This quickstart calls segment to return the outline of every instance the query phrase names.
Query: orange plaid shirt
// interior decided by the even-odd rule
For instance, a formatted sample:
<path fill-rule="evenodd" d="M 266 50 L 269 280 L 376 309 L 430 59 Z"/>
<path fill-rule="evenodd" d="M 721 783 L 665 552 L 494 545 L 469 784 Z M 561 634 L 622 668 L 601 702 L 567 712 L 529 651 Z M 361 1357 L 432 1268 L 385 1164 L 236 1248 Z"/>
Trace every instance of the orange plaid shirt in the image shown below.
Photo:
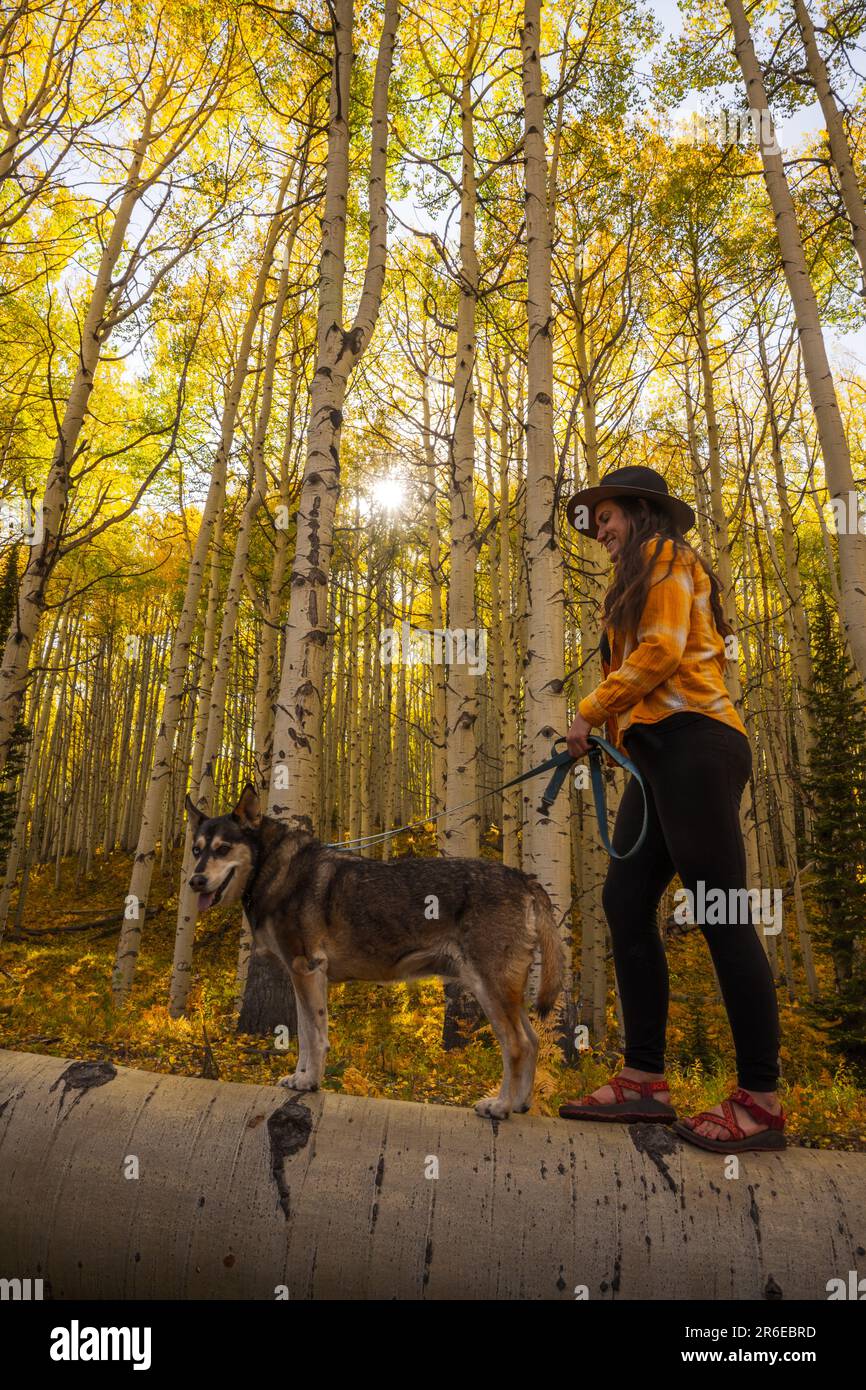
<path fill-rule="evenodd" d="M 711 587 L 708 575 L 691 551 L 679 551 L 668 574 L 675 546 L 666 537 L 654 562 L 644 609 L 637 630 L 637 645 L 630 637 L 626 644 L 620 631 L 606 626 L 611 662 L 601 661 L 605 679 L 578 703 L 578 711 L 590 726 L 605 724 L 608 741 L 623 752 L 622 734 L 634 723 L 654 723 L 678 711 L 696 711 L 717 719 L 746 734 L 745 727 L 728 693 L 724 680 L 726 657 L 724 637 L 716 629 L 710 602 Z M 659 539 L 656 535 L 643 543 L 642 551 L 648 556 Z"/>

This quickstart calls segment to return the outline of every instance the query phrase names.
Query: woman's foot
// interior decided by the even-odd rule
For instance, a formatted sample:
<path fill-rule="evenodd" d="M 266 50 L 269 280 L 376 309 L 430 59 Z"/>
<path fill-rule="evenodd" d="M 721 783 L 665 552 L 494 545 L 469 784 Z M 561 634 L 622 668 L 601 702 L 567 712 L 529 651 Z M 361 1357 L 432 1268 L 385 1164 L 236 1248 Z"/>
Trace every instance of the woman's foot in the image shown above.
<path fill-rule="evenodd" d="M 650 1122 L 672 1124 L 676 1119 L 676 1112 L 670 1104 L 667 1086 L 663 1074 L 649 1073 L 627 1067 L 588 1095 L 575 1100 L 567 1100 L 559 1108 L 559 1117 L 578 1120 L 617 1121 L 623 1123 Z"/>
<path fill-rule="evenodd" d="M 657 1082 L 665 1079 L 663 1073 L 650 1073 L 627 1067 L 623 1067 L 616 1075 L 622 1084 L 627 1096 L 638 1098 L 640 1093 L 636 1087 L 633 1089 L 628 1086 L 629 1079 L 634 1082 L 651 1081 Z M 605 1083 L 590 1094 L 598 1101 L 603 1104 L 615 1102 L 617 1098 L 611 1086 Z M 668 1089 L 664 1088 L 653 1091 L 653 1098 L 664 1104 L 670 1104 L 670 1095 Z"/>
<path fill-rule="evenodd" d="M 723 1141 L 730 1138 L 730 1133 L 724 1124 L 724 1113 L 721 1104 L 707 1108 L 707 1114 L 719 1116 L 721 1123 L 717 1125 L 705 1119 L 690 1127 L 695 1133 L 712 1140 Z M 731 1101 L 734 1118 L 745 1136 L 749 1137 L 767 1130 L 768 1126 L 760 1122 L 745 1108 L 739 1103 Z M 776 1093 L 768 1093 L 750 1091 L 746 1092 L 760 1106 L 774 1116 L 782 1113 L 782 1108 Z"/>

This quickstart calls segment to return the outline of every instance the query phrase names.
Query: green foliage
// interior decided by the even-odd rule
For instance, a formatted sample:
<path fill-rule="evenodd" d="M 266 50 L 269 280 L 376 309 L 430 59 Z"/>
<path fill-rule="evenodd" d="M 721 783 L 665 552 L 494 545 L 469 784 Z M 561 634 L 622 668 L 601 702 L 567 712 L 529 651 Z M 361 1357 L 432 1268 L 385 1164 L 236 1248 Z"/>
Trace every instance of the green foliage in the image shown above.
<path fill-rule="evenodd" d="M 130 1001 L 120 1011 L 111 1004 L 110 982 L 117 928 L 101 922 L 128 884 L 129 859 L 123 854 L 97 858 L 94 876 L 72 893 L 73 863 L 62 864 L 60 889 L 55 891 L 53 865 L 34 867 L 23 927 L 51 934 L 7 937 L 0 983 L 0 1045 L 63 1057 L 105 1060 L 146 1070 L 196 1076 L 211 1074 L 214 1064 L 222 1080 L 270 1084 L 293 1069 L 296 1051 L 278 1052 L 273 1040 L 236 1033 L 233 1005 L 238 942 L 230 908 L 216 926 L 199 932 L 188 1016 L 172 1020 L 166 1006 L 175 929 L 177 862 L 170 862 L 154 879 L 154 907 Z M 448 1053 L 441 1047 L 443 992 L 439 981 L 377 985 L 355 982 L 330 988 L 330 1049 L 324 1084 L 327 1091 L 466 1106 L 498 1086 L 501 1059 L 488 1025 L 474 1032 L 465 1047 Z M 862 1149 L 866 1144 L 866 1096 L 849 1067 L 834 1056 L 835 1031 L 815 1028 L 801 1007 L 780 997 L 783 1036 L 781 1097 L 791 1138 L 823 1148 Z M 666 1068 L 675 1107 L 685 1115 L 718 1103 L 736 1082 L 733 1051 L 722 1005 L 712 1000 L 712 966 L 699 931 L 668 944 L 673 998 L 668 1029 L 669 1062 Z M 610 993 L 607 1036 L 570 1066 L 563 1063 L 548 1027 L 541 1029 L 534 1112 L 554 1116 L 562 1101 L 598 1087 L 623 1060 L 613 1045 L 617 1020 Z M 433 836 L 422 830 L 411 846 L 419 852 L 432 852 Z M 825 958 L 818 956 L 822 987 L 826 986 Z M 683 992 L 703 1003 L 680 1002 Z M 83 920 L 98 924 L 82 931 Z"/>
<path fill-rule="evenodd" d="M 866 707 L 858 677 L 835 626 L 823 594 L 819 593 L 813 623 L 814 646 L 813 685 L 807 697 L 815 724 L 816 739 L 805 787 L 814 800 L 814 825 L 811 851 L 815 865 L 815 899 L 820 919 L 815 934 L 828 948 L 834 967 L 834 992 L 813 1004 L 815 1014 L 832 1024 L 839 1048 L 851 1062 L 866 1068 Z"/>
<path fill-rule="evenodd" d="M 709 1072 L 719 1064 L 719 1055 L 711 1043 L 700 997 L 690 996 L 687 1003 L 687 1018 L 684 1041 L 680 1049 L 682 1057 L 698 1064 Z"/>
<path fill-rule="evenodd" d="M 19 784 L 32 732 L 20 717 L 13 726 L 9 755 L 0 776 L 0 864 L 4 859 L 9 847 L 17 815 Z M 0 581 L 0 650 L 4 647 L 14 619 L 15 603 L 18 588 L 17 547 L 13 546 L 8 553 L 4 572 Z"/>

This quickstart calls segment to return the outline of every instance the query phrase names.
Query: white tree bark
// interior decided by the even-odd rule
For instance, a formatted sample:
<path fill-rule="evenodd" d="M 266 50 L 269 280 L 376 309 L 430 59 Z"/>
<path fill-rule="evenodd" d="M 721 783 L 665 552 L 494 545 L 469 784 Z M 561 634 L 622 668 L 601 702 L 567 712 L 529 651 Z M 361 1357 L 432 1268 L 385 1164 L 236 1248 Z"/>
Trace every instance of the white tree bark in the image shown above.
<path fill-rule="evenodd" d="M 448 597 L 448 627 L 451 632 L 475 630 L 475 567 L 477 560 L 474 477 L 475 461 L 475 397 L 476 311 L 479 283 L 479 268 L 476 244 L 476 186 L 474 122 L 472 82 L 478 45 L 478 27 L 472 21 L 460 79 L 461 179 L 457 334 L 453 389 L 453 427 L 449 452 L 450 492 L 450 571 Z M 479 849 L 479 805 L 463 805 L 476 797 L 477 765 L 478 676 L 470 670 L 468 660 L 457 658 L 449 664 L 446 691 L 446 807 L 443 853 L 452 856 L 477 856 Z"/>
<path fill-rule="evenodd" d="M 3 1118 L 4 1183 L 0 1184 L 0 1259 L 4 1270 L 49 1279 L 54 1299 L 251 1299 L 380 1300 L 559 1300 L 573 1304 L 578 1285 L 594 1300 L 755 1300 L 781 1294 L 789 1300 L 827 1301 L 830 1274 L 845 1292 L 866 1244 L 865 1159 L 861 1153 L 811 1151 L 792 1145 L 719 1190 L 720 1158 L 646 1126 L 583 1124 L 536 1115 L 516 1116 L 494 1126 L 461 1107 L 386 1100 L 324 1092 L 293 1097 L 277 1086 L 235 1084 L 90 1064 L 3 1050 L 0 1054 Z M 141 1182 L 121 1181 L 117 1154 L 147 1155 Z M 443 1181 L 428 1181 L 430 1154 L 438 1154 Z"/>
<path fill-rule="evenodd" d="M 528 636 L 524 685 L 524 747 L 531 766 L 550 757 L 552 740 L 565 733 L 568 724 L 564 682 L 564 579 L 555 508 L 555 457 L 553 427 L 553 384 L 551 270 L 551 234 L 544 121 L 545 109 L 539 47 L 541 0 L 525 0 L 522 39 L 522 70 L 524 101 L 524 166 L 528 272 L 527 297 L 528 332 L 526 518 L 526 538 L 529 587 Z M 566 969 L 563 991 L 557 1006 L 557 1028 L 560 1044 L 570 1056 L 573 1041 L 571 962 L 571 880 L 568 794 L 562 794 L 546 816 L 538 811 L 539 784 L 531 781 L 523 792 L 523 870 L 535 875 L 550 896 L 561 931 L 561 943 Z"/>
<path fill-rule="evenodd" d="M 609 862 L 599 837 L 588 791 L 584 789 L 581 822 L 581 872 L 579 880 L 581 928 L 581 968 L 579 1013 L 582 1020 L 589 1016 L 590 1042 L 603 1040 L 606 1030 L 607 971 L 606 960 L 609 931 L 601 897 Z M 576 247 L 574 258 L 575 352 L 578 371 L 586 476 L 579 481 L 575 462 L 574 486 L 594 487 L 599 482 L 599 455 L 594 371 L 587 331 L 584 298 L 584 266 Z M 581 604 L 581 646 L 583 657 L 577 703 L 603 680 L 601 658 L 597 648 L 602 631 L 601 614 L 605 588 L 597 546 L 584 531 L 575 533 L 583 578 L 583 596 Z"/>
<path fill-rule="evenodd" d="M 386 184 L 389 86 L 399 14 L 398 0 L 387 0 L 373 86 L 372 141 L 369 185 L 369 250 L 359 309 L 349 332 L 343 328 L 346 216 L 349 181 L 349 91 L 353 54 L 353 0 L 335 0 L 333 11 L 334 49 L 328 131 L 328 149 L 317 321 L 317 361 L 311 388 L 306 467 L 297 516 L 297 539 L 291 578 L 291 595 L 279 696 L 275 711 L 273 759 L 268 814 L 315 833 L 314 807 L 319 783 L 325 631 L 335 512 L 340 488 L 340 439 L 343 409 L 349 377 L 369 343 L 378 315 L 385 275 L 387 239 Z"/>

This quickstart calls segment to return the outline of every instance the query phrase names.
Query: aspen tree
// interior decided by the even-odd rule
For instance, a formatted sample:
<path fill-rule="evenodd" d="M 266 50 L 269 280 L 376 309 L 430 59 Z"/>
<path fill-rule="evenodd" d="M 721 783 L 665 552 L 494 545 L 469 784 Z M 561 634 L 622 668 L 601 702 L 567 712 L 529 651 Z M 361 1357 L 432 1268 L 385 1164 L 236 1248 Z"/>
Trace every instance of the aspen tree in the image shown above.
<path fill-rule="evenodd" d="M 317 319 L 317 358 L 311 386 L 306 468 L 298 507 L 296 541 L 283 664 L 274 725 L 274 748 L 268 814 L 312 832 L 316 821 L 312 813 L 321 755 L 322 686 L 327 595 L 333 540 L 333 525 L 340 484 L 340 436 L 348 379 L 368 345 L 378 317 L 385 272 L 387 239 L 386 186 L 389 87 L 399 14 L 398 0 L 386 0 L 373 84 L 369 202 L 369 247 L 359 307 L 350 330 L 343 327 L 347 198 L 349 191 L 349 110 L 354 14 L 353 0 L 335 0 L 332 10 L 334 47 L 329 105 L 328 141 Z"/>
<path fill-rule="evenodd" d="M 530 598 L 524 690 L 525 750 L 531 766 L 549 758 L 553 739 L 563 734 L 568 724 L 564 688 L 564 582 L 555 505 L 555 459 L 553 425 L 553 380 L 551 270 L 551 230 L 540 41 L 541 0 L 525 0 L 521 39 L 524 104 L 524 167 L 528 278 L 527 283 L 528 342 L 526 416 L 526 540 Z M 557 1028 L 560 1046 L 570 1055 L 573 1024 L 571 989 L 571 886 L 567 797 L 559 798 L 546 816 L 537 812 L 537 786 L 523 796 L 523 869 L 535 875 L 551 898 L 560 930 L 561 947 L 566 967 L 564 988 L 557 1007 Z"/>
<path fill-rule="evenodd" d="M 98 45 L 107 7 L 103 0 L 78 6 L 63 0 L 13 0 L 4 10 L 0 24 L 0 186 L 6 181 L 0 205 L 0 246 L 8 240 L 11 229 L 45 200 L 71 150 L 78 144 L 84 131 L 98 122 L 109 122 L 124 103 L 124 95 L 103 78 L 89 55 Z"/>
<path fill-rule="evenodd" d="M 425 512 L 430 580 L 430 622 L 432 630 L 442 631 L 445 626 L 445 581 L 442 560 L 438 505 L 439 492 L 437 463 L 432 434 L 428 381 L 433 359 L 428 337 L 429 323 L 426 312 L 423 319 L 423 374 L 421 380 L 422 422 L 425 469 Z M 429 812 L 434 816 L 445 810 L 447 770 L 445 739 L 447 715 L 446 679 L 443 665 L 434 663 L 431 669 L 432 699 L 430 736 L 432 747 L 432 782 Z M 435 823 L 438 849 L 443 852 L 445 844 L 445 818 L 441 816 Z"/>
<path fill-rule="evenodd" d="M 479 267 L 476 243 L 476 158 L 472 83 L 482 39 L 480 20 L 471 18 L 459 83 L 458 105 L 460 132 L 460 208 L 458 301 L 453 389 L 453 421 L 448 463 L 450 491 L 450 567 L 447 606 L 449 631 L 469 632 L 475 628 L 474 578 L 477 555 L 475 528 L 475 406 L 476 312 L 479 288 Z M 477 678 L 458 654 L 449 666 L 446 691 L 446 784 L 448 812 L 442 852 L 454 856 L 477 856 L 479 848 L 479 814 L 475 800 L 478 756 L 476 722 L 480 713 Z M 445 991 L 450 1001 L 459 991 L 450 985 Z"/>
<path fill-rule="evenodd" d="M 797 26 L 803 43 L 809 74 L 824 117 L 830 151 L 839 179 L 839 186 L 861 272 L 860 294 L 866 298 L 866 208 L 855 170 L 851 150 L 840 111 L 833 93 L 826 65 L 819 48 L 812 19 L 805 0 L 792 0 Z"/>
<path fill-rule="evenodd" d="M 511 534 L 509 455 L 511 409 L 508 384 L 511 371 L 511 358 L 505 357 L 499 382 L 500 404 L 500 438 L 498 456 L 498 570 L 497 601 L 502 607 L 502 704 L 500 714 L 500 745 L 502 752 L 502 781 L 508 782 L 518 775 L 520 758 L 519 739 L 519 690 L 511 550 Z M 521 819 L 520 786 L 506 789 L 502 794 L 502 854 L 504 864 L 519 868 L 520 858 L 518 837 Z"/>
<path fill-rule="evenodd" d="M 732 23 L 736 56 L 742 72 L 750 109 L 758 115 L 759 145 L 766 188 L 774 216 L 784 272 L 793 303 L 805 373 L 820 442 L 830 497 L 847 501 L 854 488 L 851 458 L 837 399 L 833 375 L 828 361 L 816 296 L 808 271 L 795 209 L 781 153 L 772 127 L 762 72 L 756 56 L 750 28 L 742 0 L 724 0 Z M 841 577 L 840 592 L 841 600 L 840 617 L 860 678 L 866 683 L 866 532 L 845 525 L 837 533 Z"/>
<path fill-rule="evenodd" d="M 579 1015 L 590 1014 L 592 1037 L 596 1040 L 604 1036 L 606 1023 L 607 971 L 605 961 L 608 932 L 601 896 L 608 862 L 591 815 L 583 815 L 581 823 L 583 837 L 581 845 L 581 991 Z M 598 438 L 596 420 L 595 375 L 590 359 L 584 303 L 584 266 L 579 248 L 575 246 L 573 284 L 575 356 L 578 374 L 578 391 L 583 426 L 584 480 L 574 479 L 575 488 L 597 486 L 599 479 Z M 601 634 L 601 614 L 605 589 L 595 545 L 583 531 L 577 531 L 578 553 L 582 572 L 581 633 L 582 664 L 578 702 L 603 680 L 599 645 Z"/>
<path fill-rule="evenodd" d="M 476 237 L 477 191 L 474 102 L 472 84 L 482 40 L 480 19 L 473 16 L 469 22 L 457 96 L 460 133 L 460 190 L 458 302 L 453 387 L 453 422 L 449 448 L 450 566 L 447 606 L 449 632 L 470 632 L 476 628 L 475 589 L 476 540 L 475 527 L 475 412 L 476 316 L 480 277 Z M 442 853 L 452 856 L 477 857 L 480 845 L 480 816 L 477 799 L 479 693 L 477 678 L 455 648 L 455 659 L 448 666 L 446 693 L 446 808 Z M 444 1047 L 459 1046 L 465 1040 L 465 1028 L 479 1024 L 482 1016 L 473 997 L 454 983 L 445 986 Z"/>
<path fill-rule="evenodd" d="M 16 615 L 0 664 L 0 771 L 4 766 L 27 675 L 30 652 L 44 607 L 46 588 L 63 549 L 63 535 L 82 430 L 101 357 L 110 335 L 146 301 L 170 267 L 162 266 L 142 289 L 135 283 L 144 263 L 141 245 L 134 247 L 117 273 L 133 217 L 148 189 L 171 176 L 172 167 L 223 103 L 234 80 L 234 41 L 231 31 L 211 39 L 203 54 L 185 65 L 183 56 L 159 63 L 158 49 L 164 38 L 158 31 L 152 42 L 150 90 L 142 83 L 136 94 L 141 106 L 140 124 L 124 167 L 120 196 L 106 226 L 103 247 L 80 332 L 77 365 L 65 404 L 58 410 L 57 435 L 42 501 L 42 538 L 32 546 L 20 584 Z M 189 242 L 174 257 L 176 263 L 190 246 Z M 199 238 L 201 228 L 191 233 L 191 245 Z"/>
<path fill-rule="evenodd" d="M 267 484 L 265 461 L 265 443 L 270 422 L 278 348 L 288 287 L 292 247 L 297 231 L 303 170 L 301 166 L 292 219 L 283 252 L 281 268 L 272 311 L 251 452 L 250 493 L 243 509 L 236 537 L 231 569 L 222 608 L 222 623 L 211 685 L 201 774 L 196 791 L 196 802 L 200 809 L 214 814 L 213 796 L 216 783 L 215 768 L 223 737 L 231 658 L 234 650 L 236 625 L 247 566 L 254 522 L 264 503 Z M 175 1018 L 184 1013 L 190 980 L 197 896 L 188 886 L 193 865 L 191 827 L 187 828 L 178 905 L 178 916 L 169 1006 L 169 1013 Z M 287 185 L 283 180 L 281 195 Z"/>
<path fill-rule="evenodd" d="M 112 981 L 115 1004 L 123 1002 L 132 983 L 146 915 L 155 853 L 155 845 L 170 774 L 171 756 L 181 710 L 182 696 L 203 575 L 216 518 L 223 505 L 227 465 L 234 438 L 241 396 L 246 378 L 255 330 L 263 304 L 272 258 L 283 224 L 281 214 L 290 176 L 287 172 L 280 183 L 275 214 L 271 220 L 222 413 L 218 445 L 195 546 L 188 570 L 180 619 L 174 634 L 170 667 L 140 822 L 140 828 Z"/>

